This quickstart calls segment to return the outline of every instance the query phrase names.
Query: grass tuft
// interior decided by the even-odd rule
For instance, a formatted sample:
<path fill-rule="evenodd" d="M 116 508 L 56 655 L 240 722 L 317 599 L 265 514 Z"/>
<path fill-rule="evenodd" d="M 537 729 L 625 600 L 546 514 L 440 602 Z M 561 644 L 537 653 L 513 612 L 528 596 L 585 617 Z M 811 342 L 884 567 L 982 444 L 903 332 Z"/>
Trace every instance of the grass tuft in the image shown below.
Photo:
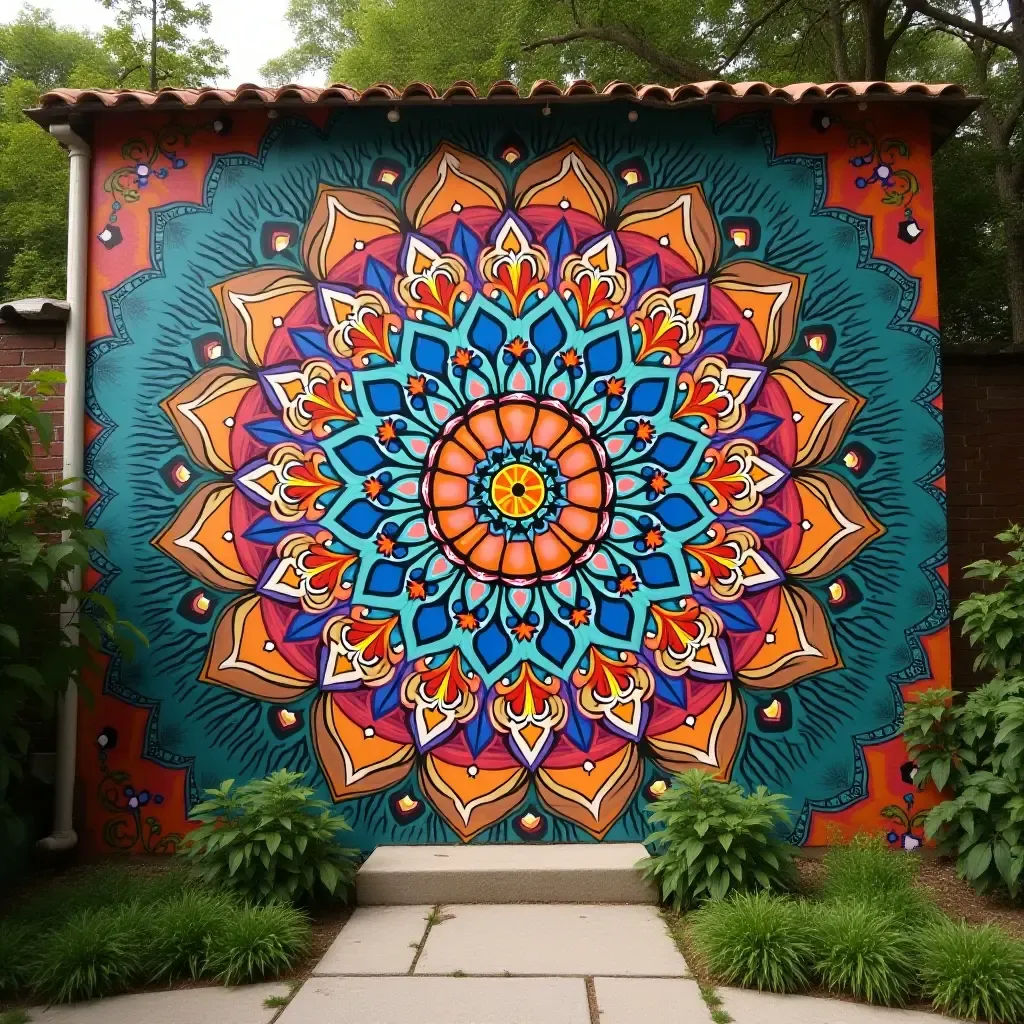
<path fill-rule="evenodd" d="M 894 1006 L 904 1005 L 910 993 L 915 964 L 913 940 L 892 915 L 881 913 L 876 905 L 860 902 L 809 905 L 805 910 L 809 932 L 813 936 L 815 951 L 814 970 L 824 985 L 834 992 L 847 994 L 872 1003 Z"/>
<path fill-rule="evenodd" d="M 736 894 L 723 901 L 710 901 L 694 915 L 692 934 L 697 949 L 714 976 L 723 982 L 775 992 L 795 992 L 806 988 L 810 981 L 808 966 L 813 958 L 813 946 L 799 904 L 790 899 L 765 892 Z"/>
<path fill-rule="evenodd" d="M 34 956 L 37 932 L 24 923 L 18 922 L 0 922 L 0 998 L 11 998 L 24 989 L 28 984 L 30 978 L 32 961 Z"/>
<path fill-rule="evenodd" d="M 311 931 L 308 920 L 302 912 L 289 905 L 271 903 L 264 905 L 243 907 L 225 923 L 225 927 L 210 941 L 207 968 L 211 974 L 228 985 L 247 983 L 278 976 L 293 965 L 310 947 Z"/>
<path fill-rule="evenodd" d="M 0 1011 L 0 1024 L 28 1024 L 32 1019 L 26 1010 L 19 1008 L 14 1008 L 4 1011 Z"/>
<path fill-rule="evenodd" d="M 152 938 L 145 965 L 150 981 L 172 980 L 184 978 L 197 979 L 203 974 L 210 944 L 215 942 L 234 914 L 239 912 L 239 901 L 228 894 L 196 887 L 185 890 L 176 898 L 159 903 L 152 910 Z"/>
<path fill-rule="evenodd" d="M 1024 1021 L 1024 946 L 993 925 L 971 927 L 963 923 L 944 922 L 931 925 L 922 931 L 919 970 L 922 992 L 939 1012 L 957 1017 L 990 1021 Z"/>

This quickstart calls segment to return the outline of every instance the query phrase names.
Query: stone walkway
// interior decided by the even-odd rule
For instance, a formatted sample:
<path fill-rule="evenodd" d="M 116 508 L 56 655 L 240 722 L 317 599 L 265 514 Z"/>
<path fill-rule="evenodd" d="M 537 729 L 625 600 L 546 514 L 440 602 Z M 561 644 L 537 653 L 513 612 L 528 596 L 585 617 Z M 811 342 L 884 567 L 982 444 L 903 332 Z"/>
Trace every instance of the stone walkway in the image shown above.
<path fill-rule="evenodd" d="M 510 904 L 486 905 L 365 907 L 357 909 L 319 965 L 285 1008 L 263 1006 L 267 997 L 287 995 L 287 985 L 261 985 L 231 989 L 209 988 L 112 998 L 88 1005 L 28 1011 L 34 1024 L 307 1024 L 711 1024 L 711 1014 L 655 907 L 640 905 L 582 905 Z M 949 1019 L 922 1012 L 884 1009 L 820 998 L 770 995 L 735 989 L 720 989 L 724 1009 L 737 1024 L 938 1024 Z"/>

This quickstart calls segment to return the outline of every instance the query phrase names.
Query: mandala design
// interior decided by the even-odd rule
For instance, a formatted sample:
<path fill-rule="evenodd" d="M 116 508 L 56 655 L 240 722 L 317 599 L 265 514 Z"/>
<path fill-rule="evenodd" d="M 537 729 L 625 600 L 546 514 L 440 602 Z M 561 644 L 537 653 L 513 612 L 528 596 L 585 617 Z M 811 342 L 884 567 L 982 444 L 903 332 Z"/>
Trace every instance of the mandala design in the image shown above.
<path fill-rule="evenodd" d="M 213 362 L 161 403 L 195 462 L 218 476 L 192 492 L 153 543 L 203 584 L 238 593 L 215 627 L 200 679 L 280 706 L 317 691 L 308 719 L 320 766 L 336 801 L 382 791 L 416 771 L 419 790 L 460 838 L 467 841 L 523 805 L 532 786 L 547 809 L 599 838 L 607 833 L 642 786 L 645 758 L 667 773 L 695 766 L 727 778 L 746 728 L 743 689 L 774 691 L 842 665 L 825 610 L 806 583 L 830 578 L 883 531 L 847 482 L 828 468 L 865 400 L 816 364 L 784 356 L 796 337 L 805 277 L 795 270 L 740 258 L 723 263 L 721 229 L 700 185 L 647 191 L 623 203 L 612 177 L 584 148 L 572 142 L 509 175 L 478 156 L 444 143 L 417 169 L 397 206 L 375 191 L 321 185 L 300 238 L 304 273 L 271 264 L 221 280 L 212 290 L 236 364 Z"/>

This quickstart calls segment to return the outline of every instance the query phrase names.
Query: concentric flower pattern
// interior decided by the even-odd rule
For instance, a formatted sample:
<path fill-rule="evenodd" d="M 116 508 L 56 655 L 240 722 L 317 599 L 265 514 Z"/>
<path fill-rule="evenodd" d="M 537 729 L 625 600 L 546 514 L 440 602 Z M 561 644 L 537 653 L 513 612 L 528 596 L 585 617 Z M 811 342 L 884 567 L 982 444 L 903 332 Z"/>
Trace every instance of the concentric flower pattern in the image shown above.
<path fill-rule="evenodd" d="M 723 263 L 721 229 L 699 183 L 648 191 L 623 203 L 609 171 L 579 144 L 565 144 L 509 176 L 482 158 L 444 142 L 416 171 L 395 206 L 375 191 L 321 185 L 301 237 L 305 273 L 268 265 L 222 280 L 212 290 L 238 365 L 210 364 L 162 403 L 194 461 L 220 476 L 193 491 L 153 543 L 200 582 L 239 594 L 216 624 L 201 679 L 266 701 L 286 703 L 317 690 L 310 720 L 317 755 L 332 796 L 340 801 L 387 789 L 415 770 L 420 791 L 457 836 L 467 841 L 522 806 L 532 785 L 548 810 L 599 838 L 605 836 L 642 787 L 645 758 L 667 773 L 695 766 L 728 777 L 746 724 L 742 688 L 778 690 L 842 664 L 825 609 L 805 583 L 830 577 L 884 531 L 844 479 L 827 468 L 865 400 L 816 364 L 786 355 L 795 338 L 805 281 L 800 271 L 740 258 Z"/>

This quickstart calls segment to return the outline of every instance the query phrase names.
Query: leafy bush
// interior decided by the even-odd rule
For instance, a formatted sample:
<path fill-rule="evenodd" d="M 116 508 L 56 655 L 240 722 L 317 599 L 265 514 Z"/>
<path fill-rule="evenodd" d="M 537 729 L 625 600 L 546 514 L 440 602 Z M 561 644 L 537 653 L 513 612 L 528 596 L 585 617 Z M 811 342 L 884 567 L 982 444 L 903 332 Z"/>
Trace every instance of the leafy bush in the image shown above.
<path fill-rule="evenodd" d="M 181 893 L 178 897 L 156 904 L 152 911 L 152 937 L 143 966 L 150 981 L 186 978 L 197 979 L 206 972 L 207 958 L 211 944 L 216 944 L 233 916 L 241 911 L 237 899 L 226 893 L 194 887 Z"/>
<path fill-rule="evenodd" d="M 33 930 L 26 924 L 10 922 L 0 922 L 0 1000 L 12 997 L 24 988 L 28 984 L 34 951 Z"/>
<path fill-rule="evenodd" d="M 35 371 L 24 386 L 0 386 L 0 689 L 4 697 L 0 710 L 0 824 L 17 834 L 16 817 L 7 797 L 11 779 L 20 779 L 30 740 L 25 722 L 51 714 L 57 696 L 88 662 L 104 636 L 129 654 L 133 638 L 145 639 L 130 624 L 118 618 L 112 602 L 104 594 L 82 590 L 79 571 L 88 563 L 88 547 L 103 547 L 102 533 L 86 528 L 83 516 L 68 503 L 76 495 L 70 480 L 54 485 L 33 468 L 33 436 L 47 449 L 52 435 L 52 418 L 42 409 L 45 399 L 54 394 L 64 375 L 53 371 Z M 78 605 L 81 642 L 61 629 L 59 610 L 64 600 Z"/>
<path fill-rule="evenodd" d="M 271 902 L 263 905 L 247 906 L 230 916 L 225 925 L 210 941 L 206 967 L 210 974 L 229 985 L 251 982 L 278 975 L 295 964 L 310 946 L 311 932 L 308 920 L 302 912 L 287 904 Z"/>
<path fill-rule="evenodd" d="M 31 981 L 36 993 L 52 1004 L 97 998 L 126 990 L 139 979 L 142 969 L 142 953 L 146 946 L 144 927 L 146 914 L 140 903 L 115 908 L 79 912 L 62 927 L 52 932 L 39 944 L 37 958 L 31 967 Z"/>
<path fill-rule="evenodd" d="M 735 893 L 723 900 L 707 902 L 695 915 L 692 934 L 697 951 L 717 981 L 776 992 L 797 992 L 810 984 L 810 966 L 814 958 L 812 938 L 803 908 L 791 899 L 762 891 L 753 893 Z"/>
<path fill-rule="evenodd" d="M 645 839 L 646 844 L 654 844 L 656 852 L 645 866 L 645 875 L 659 883 L 662 897 L 678 910 L 691 907 L 706 898 L 721 900 L 731 892 L 762 888 L 789 889 L 795 877 L 791 848 L 775 834 L 778 827 L 790 823 L 784 796 L 770 794 L 763 786 L 747 796 L 737 784 L 714 781 L 705 771 L 693 770 L 676 776 L 668 790 L 647 808 L 650 822 L 663 826 Z"/>
<path fill-rule="evenodd" d="M 1024 1020 L 1024 946 L 992 925 L 974 928 L 965 924 L 946 922 L 928 927 L 922 934 L 919 971 L 922 992 L 938 1011 L 960 1018 L 1007 1022 Z"/>
<path fill-rule="evenodd" d="M 343 816 L 334 814 L 327 803 L 313 798 L 313 789 L 300 785 L 304 775 L 280 769 L 264 779 L 254 780 L 234 789 L 232 779 L 206 792 L 207 800 L 193 808 L 193 816 L 204 823 L 188 835 L 180 852 L 193 861 L 198 876 L 208 883 L 234 890 L 254 901 L 277 900 L 288 902 L 314 898 L 320 888 L 330 897 L 344 892 L 354 879 L 357 851 L 340 847 L 337 835 L 351 830 Z"/>
<path fill-rule="evenodd" d="M 808 915 L 815 953 L 813 961 L 815 973 L 831 991 L 848 994 L 872 1003 L 901 1006 L 907 999 L 914 974 L 914 945 L 911 933 L 903 929 L 895 917 L 884 912 L 876 903 L 858 902 L 838 902 L 815 907 Z"/>

